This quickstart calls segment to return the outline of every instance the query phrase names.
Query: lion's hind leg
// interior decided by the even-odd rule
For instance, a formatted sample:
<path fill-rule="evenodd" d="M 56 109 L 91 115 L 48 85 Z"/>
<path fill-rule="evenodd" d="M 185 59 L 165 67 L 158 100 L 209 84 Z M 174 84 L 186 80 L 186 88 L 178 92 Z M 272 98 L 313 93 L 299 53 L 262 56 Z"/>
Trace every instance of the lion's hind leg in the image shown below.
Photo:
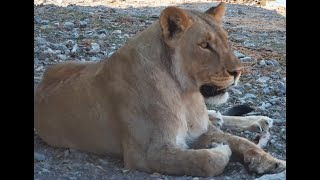
<path fill-rule="evenodd" d="M 193 144 L 193 148 L 196 149 L 206 148 L 211 146 L 215 143 L 226 143 L 230 147 L 232 152 L 232 156 L 247 165 L 250 171 L 255 172 L 260 174 L 271 173 L 277 173 L 286 170 L 286 161 L 280 160 L 273 157 L 269 154 L 263 150 L 257 145 L 250 141 L 244 138 L 226 133 L 223 132 L 211 124 L 208 132 L 199 137 L 198 141 Z"/>

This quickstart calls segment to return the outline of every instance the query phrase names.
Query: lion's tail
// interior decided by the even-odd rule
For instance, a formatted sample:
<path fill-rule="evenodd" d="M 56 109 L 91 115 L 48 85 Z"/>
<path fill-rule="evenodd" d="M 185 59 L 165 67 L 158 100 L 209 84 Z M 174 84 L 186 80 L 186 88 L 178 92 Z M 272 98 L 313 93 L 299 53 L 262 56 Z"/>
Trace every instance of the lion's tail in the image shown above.
<path fill-rule="evenodd" d="M 248 113 L 252 112 L 254 109 L 255 111 L 255 109 L 247 105 L 243 104 L 244 105 L 238 105 L 233 107 L 229 109 L 223 113 L 222 113 L 223 115 L 232 116 L 241 116 Z"/>

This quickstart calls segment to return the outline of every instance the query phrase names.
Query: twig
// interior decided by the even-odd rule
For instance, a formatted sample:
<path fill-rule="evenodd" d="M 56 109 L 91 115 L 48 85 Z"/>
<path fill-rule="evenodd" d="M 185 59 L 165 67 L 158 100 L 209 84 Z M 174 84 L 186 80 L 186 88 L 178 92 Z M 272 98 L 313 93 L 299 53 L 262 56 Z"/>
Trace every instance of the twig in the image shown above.
<path fill-rule="evenodd" d="M 267 144 L 270 138 L 270 134 L 267 130 L 261 137 L 259 140 L 258 144 L 256 144 L 262 148 L 266 147 Z"/>

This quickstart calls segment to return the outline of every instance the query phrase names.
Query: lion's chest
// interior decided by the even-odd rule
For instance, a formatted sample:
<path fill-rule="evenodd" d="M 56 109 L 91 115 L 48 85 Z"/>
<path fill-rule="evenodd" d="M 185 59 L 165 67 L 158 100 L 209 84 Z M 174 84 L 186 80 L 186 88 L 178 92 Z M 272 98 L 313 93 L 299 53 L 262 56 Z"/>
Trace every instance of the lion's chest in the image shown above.
<path fill-rule="evenodd" d="M 181 147 L 186 149 L 200 136 L 207 131 L 208 127 L 209 118 L 208 117 L 207 109 L 203 101 L 202 97 L 201 97 L 196 101 L 192 101 L 192 104 L 191 102 L 186 104 L 185 109 L 183 122 L 183 128 L 179 129 L 176 137 L 176 141 L 177 145 Z"/>

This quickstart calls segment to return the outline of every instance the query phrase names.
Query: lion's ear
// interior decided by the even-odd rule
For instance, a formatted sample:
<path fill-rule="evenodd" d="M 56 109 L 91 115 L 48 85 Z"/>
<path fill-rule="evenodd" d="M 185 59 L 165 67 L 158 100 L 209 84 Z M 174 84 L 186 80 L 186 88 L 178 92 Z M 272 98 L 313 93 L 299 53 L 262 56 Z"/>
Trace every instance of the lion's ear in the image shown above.
<path fill-rule="evenodd" d="M 188 29 L 192 23 L 191 19 L 188 16 L 183 10 L 177 7 L 171 7 L 173 6 L 165 8 L 161 13 L 160 16 L 160 24 L 165 41 L 170 45 L 173 41 L 179 39 L 179 38 L 184 31 Z"/>
<path fill-rule="evenodd" d="M 214 21 L 218 23 L 218 24 L 222 24 L 222 22 L 225 12 L 225 3 L 223 2 L 221 2 L 218 6 L 212 7 L 208 9 L 205 13 L 209 14 L 213 17 Z"/>

